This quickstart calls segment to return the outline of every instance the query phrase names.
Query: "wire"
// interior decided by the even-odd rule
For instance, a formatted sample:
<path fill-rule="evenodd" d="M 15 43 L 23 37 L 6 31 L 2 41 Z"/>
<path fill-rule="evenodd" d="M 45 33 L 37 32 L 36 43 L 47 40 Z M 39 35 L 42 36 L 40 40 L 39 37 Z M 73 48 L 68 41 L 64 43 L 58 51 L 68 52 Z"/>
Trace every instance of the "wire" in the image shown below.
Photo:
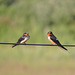
<path fill-rule="evenodd" d="M 19 43 L 9 43 L 5 42 L 7 43 L 4 42 L 0 42 L 0 44 L 7 45 L 15 45 L 13 44 L 21 45 L 25 45 L 38 46 L 56 46 L 58 45 L 48 44 L 40 44 L 28 43 L 21 44 Z M 75 45 L 62 45 L 62 46 L 75 47 Z"/>

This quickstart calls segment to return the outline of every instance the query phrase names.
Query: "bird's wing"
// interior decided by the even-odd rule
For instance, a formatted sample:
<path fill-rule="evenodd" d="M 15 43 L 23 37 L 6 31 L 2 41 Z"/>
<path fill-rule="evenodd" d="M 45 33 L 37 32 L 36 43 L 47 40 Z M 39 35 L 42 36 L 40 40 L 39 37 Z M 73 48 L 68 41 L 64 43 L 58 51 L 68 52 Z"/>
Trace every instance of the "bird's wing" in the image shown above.
<path fill-rule="evenodd" d="M 59 41 L 58 41 L 56 37 L 56 39 L 52 38 L 50 39 L 57 44 L 59 47 L 61 45 Z"/>
<path fill-rule="evenodd" d="M 22 37 L 18 39 L 20 40 L 17 41 L 17 43 L 19 43 L 23 40 L 25 39 Z"/>
<path fill-rule="evenodd" d="M 56 39 L 52 39 L 52 38 L 50 39 L 54 42 L 60 47 L 66 50 L 68 50 L 66 48 L 62 46 L 60 42 Z"/>

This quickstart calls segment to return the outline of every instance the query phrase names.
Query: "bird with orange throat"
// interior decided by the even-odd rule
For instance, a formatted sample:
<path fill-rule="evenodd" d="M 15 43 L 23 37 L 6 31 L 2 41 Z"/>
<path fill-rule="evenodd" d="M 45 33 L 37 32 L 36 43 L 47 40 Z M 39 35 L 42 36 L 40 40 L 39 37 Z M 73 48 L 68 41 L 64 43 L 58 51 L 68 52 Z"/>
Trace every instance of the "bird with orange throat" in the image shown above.
<path fill-rule="evenodd" d="M 67 51 L 68 51 L 66 48 L 61 45 L 61 44 L 51 31 L 49 31 L 48 34 L 48 38 L 51 43 L 58 46 Z"/>
<path fill-rule="evenodd" d="M 29 32 L 25 32 L 18 40 L 17 43 L 25 43 L 30 37 L 28 33 Z M 12 46 L 12 48 L 18 45 L 19 44 L 16 44 Z"/>

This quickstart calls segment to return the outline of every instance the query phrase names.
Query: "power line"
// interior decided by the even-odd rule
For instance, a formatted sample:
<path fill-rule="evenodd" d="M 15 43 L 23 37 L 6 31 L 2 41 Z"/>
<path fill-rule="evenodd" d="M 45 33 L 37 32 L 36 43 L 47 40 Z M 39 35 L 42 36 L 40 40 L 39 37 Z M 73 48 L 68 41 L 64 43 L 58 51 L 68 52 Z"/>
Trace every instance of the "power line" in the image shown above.
<path fill-rule="evenodd" d="M 58 45 L 48 44 L 40 44 L 38 43 L 39 44 L 34 43 L 36 44 L 32 43 L 26 43 L 22 44 L 16 43 L 10 43 L 4 42 L 0 42 L 0 44 L 5 45 L 13 45 L 17 44 L 18 45 L 25 45 L 38 46 L 56 46 Z M 74 47 L 75 47 L 75 45 L 64 45 L 62 46 Z"/>

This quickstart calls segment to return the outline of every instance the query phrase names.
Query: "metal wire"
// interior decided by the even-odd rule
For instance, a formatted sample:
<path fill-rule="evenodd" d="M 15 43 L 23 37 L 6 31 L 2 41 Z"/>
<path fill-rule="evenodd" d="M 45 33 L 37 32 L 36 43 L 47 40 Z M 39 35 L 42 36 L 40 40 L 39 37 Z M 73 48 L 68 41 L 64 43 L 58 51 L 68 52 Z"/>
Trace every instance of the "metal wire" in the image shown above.
<path fill-rule="evenodd" d="M 48 44 L 40 44 L 28 43 L 21 44 L 19 43 L 10 43 L 4 42 L 0 42 L 0 44 L 5 45 L 15 45 L 13 44 L 21 45 L 25 45 L 38 46 L 56 46 L 58 45 Z M 75 45 L 64 45 L 62 46 L 74 47 L 75 47 Z"/>

